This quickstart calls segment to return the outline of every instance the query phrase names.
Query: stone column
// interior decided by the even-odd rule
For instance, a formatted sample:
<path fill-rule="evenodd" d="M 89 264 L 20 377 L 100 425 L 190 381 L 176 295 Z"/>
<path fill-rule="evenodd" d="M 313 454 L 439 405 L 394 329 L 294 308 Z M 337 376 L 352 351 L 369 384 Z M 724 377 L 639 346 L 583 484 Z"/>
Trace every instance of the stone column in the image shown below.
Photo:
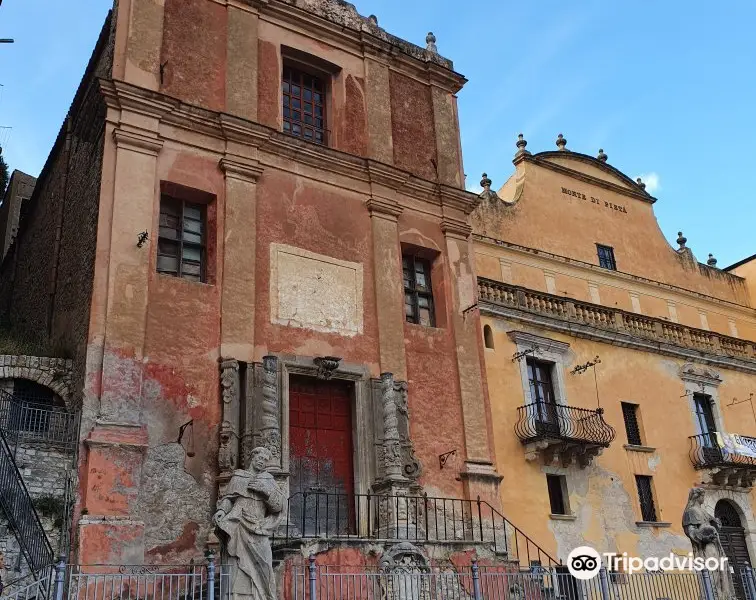
<path fill-rule="evenodd" d="M 157 236 L 151 236 L 152 246 L 137 247 L 137 234 L 145 229 L 151 232 L 157 194 L 157 156 L 163 144 L 154 131 L 114 129 L 114 147 L 106 146 L 106 155 L 114 158 L 113 179 L 103 184 L 101 212 L 111 212 L 110 227 L 98 235 L 99 268 L 95 274 L 96 285 L 106 290 L 105 307 L 93 307 L 93 312 L 103 315 L 103 336 L 101 361 L 97 370 L 97 358 L 91 356 L 93 375 L 100 378 L 99 407 L 88 406 L 88 411 L 95 413 L 91 428 L 84 440 L 88 450 L 81 462 L 82 478 L 81 506 L 86 512 L 79 522 L 79 562 L 143 563 L 143 522 L 133 518 L 139 487 L 144 450 L 147 446 L 147 429 L 142 417 L 143 358 L 151 258 Z"/>
<path fill-rule="evenodd" d="M 497 486 L 501 478 L 495 471 L 491 451 L 487 406 L 483 386 L 484 371 L 479 351 L 480 339 L 479 313 L 474 309 L 477 301 L 477 287 L 475 273 L 471 266 L 473 258 L 469 236 L 471 231 L 466 222 L 456 219 L 445 218 L 442 222 L 442 229 L 445 235 L 450 272 L 451 325 L 454 335 L 459 376 L 466 456 L 465 468 L 461 475 L 466 484 L 469 497 L 474 498 L 479 495 L 487 500 L 498 502 Z"/>
<path fill-rule="evenodd" d="M 239 362 L 234 359 L 226 359 L 221 361 L 221 372 L 220 376 L 222 405 L 223 412 L 220 433 L 220 439 L 218 455 L 219 479 L 221 483 L 227 482 L 235 469 L 239 467 L 240 415 L 240 383 Z"/>
<path fill-rule="evenodd" d="M 401 256 L 397 220 L 402 208 L 390 202 L 379 199 L 371 198 L 367 203 L 371 218 L 374 255 L 374 273 L 376 296 L 376 305 L 379 335 L 380 366 L 382 371 L 394 373 L 400 380 L 407 380 L 406 358 L 404 344 L 403 282 L 400 276 L 401 270 Z"/>
<path fill-rule="evenodd" d="M 221 160 L 220 165 L 225 174 L 225 201 L 221 314 L 221 355 L 250 363 L 254 360 L 254 337 L 256 294 L 255 284 L 256 246 L 256 201 L 257 181 L 263 170 L 255 160 L 226 157 Z"/>
<path fill-rule="evenodd" d="M 226 112 L 252 121 L 257 121 L 258 95 L 258 44 L 259 4 L 266 3 L 247 0 L 249 3 L 229 2 L 227 6 L 227 54 L 226 77 Z"/>
<path fill-rule="evenodd" d="M 271 453 L 271 459 L 269 466 L 275 468 L 280 468 L 281 462 L 281 435 L 278 383 L 278 359 L 274 356 L 265 356 L 263 359 L 261 399 L 259 405 L 259 431 L 255 445 L 267 448 Z"/>

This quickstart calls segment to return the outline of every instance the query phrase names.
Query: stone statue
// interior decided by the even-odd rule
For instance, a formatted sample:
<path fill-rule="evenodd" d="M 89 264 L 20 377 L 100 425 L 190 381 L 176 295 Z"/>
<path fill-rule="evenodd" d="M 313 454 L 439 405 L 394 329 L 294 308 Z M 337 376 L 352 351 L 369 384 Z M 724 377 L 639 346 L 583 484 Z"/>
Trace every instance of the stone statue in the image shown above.
<path fill-rule="evenodd" d="M 682 524 L 683 528 L 693 547 L 694 557 L 699 558 L 720 560 L 726 557 L 719 537 L 720 521 L 704 507 L 704 490 L 700 488 L 694 488 L 690 490 L 688 502 L 684 511 Z M 735 600 L 736 597 L 729 571 L 729 565 L 723 570 L 716 570 L 710 571 L 712 584 L 716 598 L 720 600 Z"/>
<path fill-rule="evenodd" d="M 252 449 L 248 470 L 238 469 L 234 471 L 223 495 L 219 500 L 214 522 L 224 535 L 225 548 L 230 568 L 230 590 L 232 600 L 277 600 L 272 561 L 270 538 L 279 523 L 284 506 L 284 495 L 267 469 L 271 458 L 270 450 L 262 447 Z"/>

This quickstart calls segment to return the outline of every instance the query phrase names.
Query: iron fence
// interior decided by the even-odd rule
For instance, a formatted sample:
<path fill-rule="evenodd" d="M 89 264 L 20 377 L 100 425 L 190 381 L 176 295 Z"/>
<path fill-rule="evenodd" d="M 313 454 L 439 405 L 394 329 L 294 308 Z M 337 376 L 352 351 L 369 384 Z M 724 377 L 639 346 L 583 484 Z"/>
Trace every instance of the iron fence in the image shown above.
<path fill-rule="evenodd" d="M 73 450 L 77 442 L 79 412 L 68 411 L 67 409 L 18 399 L 4 391 L 0 390 L 0 428 L 6 436 L 9 442 L 16 444 L 20 443 L 43 444 L 58 448 L 65 451 Z"/>
<path fill-rule="evenodd" d="M 638 573 L 628 574 L 608 573 L 604 568 L 592 579 L 578 580 L 561 567 L 549 569 L 535 568 L 528 571 L 520 571 L 515 568 L 478 566 L 476 562 L 465 568 L 433 568 L 405 565 L 399 569 L 385 570 L 377 568 L 320 566 L 311 557 L 309 564 L 293 567 L 284 589 L 278 596 L 284 600 L 568 600 L 733 600 L 729 598 L 718 598 L 710 575 L 707 571 Z M 738 600 L 756 600 L 756 581 L 750 568 L 744 568 L 732 577 L 742 577 L 743 585 L 737 595 Z"/>
<path fill-rule="evenodd" d="M 518 408 L 518 420 L 515 426 L 515 432 L 523 443 L 531 442 L 546 438 L 575 442 L 596 444 L 607 448 L 615 438 L 616 432 L 603 418 L 603 409 L 590 410 L 552 403 L 539 401 Z"/>
<path fill-rule="evenodd" d="M 342 539 L 368 539 L 378 541 L 400 540 L 422 542 L 484 543 L 501 558 L 524 567 L 536 563 L 546 567 L 560 564 L 492 506 L 479 498 L 473 500 L 418 496 L 328 493 L 324 492 L 298 492 L 288 499 L 287 521 L 282 534 L 272 540 L 275 545 L 288 545 L 291 541 L 309 538 Z"/>
<path fill-rule="evenodd" d="M 66 575 L 66 566 L 62 563 L 57 567 L 56 577 L 55 600 L 105 600 L 218 600 L 228 597 L 229 583 L 228 570 L 222 566 L 217 566 L 212 555 L 206 564 L 182 565 L 140 565 L 128 566 L 96 565 L 76 566 L 70 569 Z"/>

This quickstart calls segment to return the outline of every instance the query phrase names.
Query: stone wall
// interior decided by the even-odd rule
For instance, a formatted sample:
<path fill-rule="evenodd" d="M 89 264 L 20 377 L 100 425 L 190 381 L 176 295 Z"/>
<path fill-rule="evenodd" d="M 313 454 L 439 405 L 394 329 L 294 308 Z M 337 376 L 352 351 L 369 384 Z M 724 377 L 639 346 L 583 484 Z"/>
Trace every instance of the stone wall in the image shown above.
<path fill-rule="evenodd" d="M 110 74 L 115 33 L 108 17 L 70 110 L 40 176 L 33 195 L 23 206 L 17 238 L 0 267 L 0 318 L 16 337 L 32 344 L 75 359 L 79 374 L 73 389 L 80 389 L 86 349 L 95 246 L 101 172 L 102 168 L 105 107 L 100 93 L 97 77 Z"/>
<path fill-rule="evenodd" d="M 70 454 L 44 445 L 21 443 L 16 450 L 16 463 L 21 473 L 28 492 L 33 501 L 43 527 L 46 532 L 54 553 L 57 553 L 60 540 L 67 479 L 72 467 L 72 458 Z M 4 582 L 8 582 L 26 574 L 28 569 L 24 560 L 18 560 L 20 548 L 16 537 L 9 527 L 4 515 L 0 514 L 0 554 L 2 558 L 0 565 L 0 574 Z M 20 573 L 14 570 L 20 567 Z"/>

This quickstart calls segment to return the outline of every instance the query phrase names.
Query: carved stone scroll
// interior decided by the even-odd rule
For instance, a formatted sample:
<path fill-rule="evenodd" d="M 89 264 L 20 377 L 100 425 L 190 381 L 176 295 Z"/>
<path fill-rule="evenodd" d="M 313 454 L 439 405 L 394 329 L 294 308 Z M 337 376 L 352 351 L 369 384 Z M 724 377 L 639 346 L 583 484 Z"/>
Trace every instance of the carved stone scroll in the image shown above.
<path fill-rule="evenodd" d="M 280 466 L 281 452 L 281 434 L 280 430 L 278 380 L 278 359 L 274 356 L 265 356 L 263 360 L 261 397 L 259 404 L 259 419 L 257 436 L 259 445 L 269 450 L 271 454 L 271 461 L 270 466 Z"/>

